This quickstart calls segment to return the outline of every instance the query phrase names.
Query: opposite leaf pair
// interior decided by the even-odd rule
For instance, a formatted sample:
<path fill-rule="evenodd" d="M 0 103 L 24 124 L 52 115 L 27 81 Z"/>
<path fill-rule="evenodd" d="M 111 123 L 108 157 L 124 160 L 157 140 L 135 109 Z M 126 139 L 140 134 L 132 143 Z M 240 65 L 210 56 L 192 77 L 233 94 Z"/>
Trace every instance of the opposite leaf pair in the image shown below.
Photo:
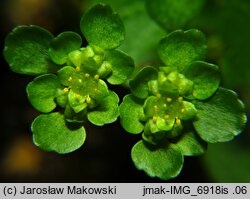
<path fill-rule="evenodd" d="M 125 130 L 131 133 L 136 134 L 143 132 L 142 136 L 143 140 L 138 142 L 132 149 L 132 158 L 138 169 L 144 170 L 151 176 L 156 176 L 164 179 L 168 179 L 177 176 L 181 169 L 183 164 L 183 156 L 199 155 L 205 152 L 206 147 L 206 143 L 223 142 L 228 141 L 232 139 L 241 132 L 246 121 L 246 116 L 244 112 L 244 106 L 233 91 L 222 88 L 219 88 L 220 78 L 217 66 L 201 61 L 205 56 L 206 52 L 206 40 L 203 34 L 199 30 L 191 30 L 185 31 L 178 30 L 168 35 L 159 42 L 158 51 L 160 57 L 166 66 L 156 68 L 152 67 L 144 67 L 129 83 L 132 94 L 125 96 L 120 107 L 120 111 L 121 123 Z"/>
<path fill-rule="evenodd" d="M 134 62 L 129 56 L 119 50 L 114 50 L 121 44 L 125 37 L 125 32 L 123 24 L 118 15 L 114 13 L 110 7 L 105 5 L 100 4 L 89 10 L 81 20 L 80 26 L 83 34 L 87 40 L 89 45 L 82 48 L 82 40 L 79 34 L 70 31 L 61 33 L 56 38 L 46 30 L 36 26 L 20 26 L 16 28 L 7 36 L 5 44 L 4 55 L 12 70 L 18 73 L 32 75 L 40 75 L 33 80 L 27 87 L 27 91 L 28 97 L 31 103 L 38 111 L 50 114 L 42 114 L 35 119 L 32 124 L 33 139 L 35 144 L 45 150 L 50 151 L 55 151 L 59 153 L 67 153 L 75 150 L 83 144 L 86 136 L 85 130 L 81 123 L 87 119 L 92 123 L 99 126 L 115 121 L 119 115 L 118 106 L 119 99 L 116 93 L 109 90 L 105 80 L 111 84 L 118 85 L 125 82 L 134 69 Z M 62 107 L 62 111 L 50 113 L 58 106 Z"/>

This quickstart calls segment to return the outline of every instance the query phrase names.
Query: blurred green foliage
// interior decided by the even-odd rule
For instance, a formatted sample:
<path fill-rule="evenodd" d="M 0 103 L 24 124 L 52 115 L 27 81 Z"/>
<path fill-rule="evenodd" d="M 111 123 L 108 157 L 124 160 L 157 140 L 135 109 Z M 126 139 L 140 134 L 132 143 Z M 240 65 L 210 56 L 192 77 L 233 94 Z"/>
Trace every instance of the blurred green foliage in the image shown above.
<path fill-rule="evenodd" d="M 210 177 L 213 182 L 226 182 L 231 183 L 236 182 L 241 183 L 245 182 L 245 183 L 250 181 L 250 175 L 249 171 L 250 165 L 249 155 L 250 149 L 249 147 L 241 147 L 242 143 L 241 139 L 236 141 L 227 143 L 213 144 L 209 145 L 206 155 L 204 157 L 204 166 Z"/>
<path fill-rule="evenodd" d="M 209 36 L 208 44 L 210 52 L 209 51 L 208 58 L 213 60 L 219 63 L 223 74 L 224 84 L 231 88 L 242 90 L 248 89 L 250 82 L 250 76 L 249 63 L 248 56 L 250 52 L 250 36 L 249 38 L 250 31 L 250 27 L 249 23 L 250 19 L 250 2 L 247 0 L 241 0 L 237 1 L 231 0 L 222 0 L 216 1 L 216 0 L 207 1 L 204 11 L 199 19 L 194 22 L 194 25 L 204 30 Z"/>
<path fill-rule="evenodd" d="M 175 1 L 171 0 L 146 0 L 146 4 L 148 12 L 153 19 L 160 25 L 165 29 L 170 31 L 173 30 L 181 28 L 186 27 L 189 22 L 200 13 L 204 5 L 205 1 L 206 0 L 179 0 Z"/>

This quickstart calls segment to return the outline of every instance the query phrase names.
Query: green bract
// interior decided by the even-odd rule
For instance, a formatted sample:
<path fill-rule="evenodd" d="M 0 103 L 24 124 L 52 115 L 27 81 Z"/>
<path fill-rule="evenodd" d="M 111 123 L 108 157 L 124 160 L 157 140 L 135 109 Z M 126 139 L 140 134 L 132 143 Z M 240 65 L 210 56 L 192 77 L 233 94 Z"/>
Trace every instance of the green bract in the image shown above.
<path fill-rule="evenodd" d="M 36 26 L 20 26 L 14 29 L 7 37 L 5 41 L 4 55 L 12 70 L 18 73 L 33 75 L 42 75 L 35 78 L 27 87 L 28 98 L 31 103 L 38 111 L 49 114 L 40 115 L 34 121 L 32 125 L 32 130 L 35 144 L 45 150 L 61 153 L 68 153 L 73 151 L 80 147 L 84 142 L 85 138 L 85 130 L 80 124 L 87 120 L 96 125 L 101 126 L 105 124 L 114 122 L 119 115 L 118 107 L 119 97 L 113 92 L 109 90 L 105 80 L 111 84 L 117 85 L 125 82 L 134 70 L 134 63 L 131 57 L 119 50 L 114 49 L 120 46 L 125 36 L 125 32 L 123 24 L 120 18 L 108 5 L 98 4 L 89 10 L 81 20 L 80 26 L 83 33 L 90 45 L 82 47 L 82 39 L 77 33 L 68 31 L 62 33 L 55 37 L 46 30 Z M 58 106 L 62 108 L 60 112 L 50 113 Z"/>
<path fill-rule="evenodd" d="M 244 106 L 233 91 L 227 90 L 219 87 L 220 77 L 219 71 L 217 66 L 203 61 L 207 47 L 203 33 L 197 30 L 194 29 L 186 31 L 178 30 L 168 35 L 159 42 L 158 51 L 160 57 L 166 66 L 154 67 L 145 67 L 141 70 L 135 76 L 129 83 L 132 94 L 125 96 L 120 106 L 120 110 L 121 124 L 125 130 L 133 134 L 137 134 L 142 133 L 142 137 L 143 141 L 139 141 L 132 149 L 132 158 L 137 168 L 143 170 L 150 176 L 156 176 L 162 179 L 168 179 L 176 176 L 180 172 L 183 162 L 183 156 L 190 156 L 199 155 L 205 152 L 206 148 L 206 142 L 210 143 L 227 141 L 232 139 L 241 132 L 246 121 L 246 116 L 244 112 Z"/>

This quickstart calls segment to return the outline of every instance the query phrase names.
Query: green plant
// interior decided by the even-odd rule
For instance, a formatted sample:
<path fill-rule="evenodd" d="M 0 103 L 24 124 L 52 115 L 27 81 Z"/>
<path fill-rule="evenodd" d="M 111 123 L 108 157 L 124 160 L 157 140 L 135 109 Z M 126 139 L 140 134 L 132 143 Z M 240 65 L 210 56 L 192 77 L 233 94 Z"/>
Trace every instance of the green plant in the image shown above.
<path fill-rule="evenodd" d="M 13 71 L 18 73 L 30 75 L 39 75 L 27 87 L 28 98 L 35 109 L 43 113 L 34 120 L 32 124 L 33 139 L 35 144 L 46 151 L 54 151 L 58 153 L 69 153 L 79 148 L 84 142 L 86 136 L 83 122 L 87 120 L 96 125 L 101 126 L 115 121 L 120 116 L 122 127 L 131 134 L 142 134 L 142 138 L 132 149 L 132 158 L 137 168 L 144 171 L 150 176 L 156 176 L 165 180 L 177 176 L 182 169 L 184 157 L 198 155 L 205 153 L 207 143 L 212 143 L 229 141 L 241 132 L 246 122 L 243 103 L 239 100 L 237 94 L 230 90 L 219 87 L 220 77 L 218 66 L 203 61 L 205 57 L 207 48 L 205 35 L 200 31 L 195 29 L 185 31 L 177 30 L 169 34 L 158 43 L 158 54 L 164 64 L 158 67 L 147 66 L 132 75 L 134 68 L 134 62 L 132 58 L 116 48 L 120 46 L 125 37 L 124 25 L 118 15 L 114 13 L 108 5 L 98 4 L 89 10 L 81 20 L 80 28 L 88 43 L 87 47 L 82 47 L 82 38 L 75 32 L 64 32 L 55 37 L 47 31 L 37 26 L 20 26 L 14 29 L 7 37 L 5 43 L 4 56 Z M 119 98 L 115 92 L 109 90 L 106 82 L 115 85 L 123 85 L 126 81 L 132 93 L 125 96 L 119 108 L 118 106 Z M 177 20 L 171 27 L 177 27 L 187 22 Z M 193 9 L 199 10 L 204 1 L 200 1 Z M 164 26 L 168 23 L 164 21 L 157 21 Z M 58 105 L 61 111 L 53 112 Z M 154 7 L 152 7 L 151 15 L 155 15 Z"/>
<path fill-rule="evenodd" d="M 134 66 L 133 60 L 127 55 L 121 51 L 116 49 L 122 42 L 125 36 L 125 32 L 123 24 L 118 15 L 107 5 L 98 5 L 89 10 L 81 20 L 80 26 L 83 33 L 88 42 L 88 46 L 81 48 L 82 42 L 81 36 L 73 32 L 64 32 L 55 37 L 46 30 L 36 26 L 20 26 L 14 29 L 6 38 L 4 52 L 4 56 L 13 71 L 18 73 L 30 75 L 39 75 L 27 87 L 27 92 L 30 103 L 39 111 L 47 114 L 42 114 L 35 119 L 32 124 L 33 139 L 35 144 L 46 151 L 54 151 L 60 153 L 67 153 L 75 150 L 83 144 L 86 136 L 84 127 L 81 124 L 87 119 L 92 123 L 99 126 L 116 121 L 119 114 L 118 109 L 118 103 L 119 99 L 115 92 L 109 90 L 107 85 L 103 79 L 111 84 L 118 85 L 124 83 L 129 75 L 133 72 Z M 57 106 L 61 107 L 61 111 L 51 113 Z"/>
<path fill-rule="evenodd" d="M 165 65 L 160 67 L 146 67 L 141 70 L 129 84 L 132 94 L 125 96 L 121 104 L 120 109 L 121 124 L 125 130 L 133 134 L 138 134 L 142 132 L 142 136 L 143 140 L 138 142 L 132 149 L 132 158 L 137 168 L 144 170 L 149 176 L 157 176 L 163 179 L 168 179 L 177 176 L 181 170 L 183 164 L 184 156 L 190 156 L 199 155 L 205 152 L 207 143 L 225 142 L 231 140 L 241 132 L 246 122 L 246 116 L 244 112 L 244 105 L 238 98 L 236 93 L 227 89 L 219 88 L 220 78 L 218 66 L 201 61 L 204 57 L 207 49 L 205 36 L 198 30 L 192 29 L 187 31 L 178 30 L 171 33 L 160 41 L 158 47 L 158 53 Z"/>

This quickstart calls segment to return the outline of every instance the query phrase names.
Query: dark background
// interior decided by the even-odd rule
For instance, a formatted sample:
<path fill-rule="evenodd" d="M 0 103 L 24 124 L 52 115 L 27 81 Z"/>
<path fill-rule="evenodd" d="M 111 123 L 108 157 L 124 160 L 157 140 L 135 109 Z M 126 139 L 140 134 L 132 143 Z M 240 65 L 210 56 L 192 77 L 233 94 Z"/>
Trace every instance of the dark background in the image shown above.
<path fill-rule="evenodd" d="M 13 73 L 9 68 L 1 53 L 0 57 L 1 65 L 1 76 L 0 80 L 1 90 L 0 100 L 1 110 L 0 119 L 1 123 L 0 128 L 0 182 L 163 182 L 158 179 L 148 177 L 144 172 L 137 170 L 134 166 L 130 156 L 130 150 L 140 137 L 125 132 L 119 124 L 119 120 L 112 124 L 99 127 L 86 123 L 87 138 L 85 143 L 79 150 L 63 156 L 52 152 L 45 152 L 33 145 L 30 127 L 31 122 L 39 113 L 29 104 L 25 90 L 27 84 L 31 81 L 33 77 Z M 199 28 L 208 36 L 209 50 L 207 60 L 221 66 L 223 86 L 236 90 L 245 103 L 249 114 L 250 88 L 250 60 L 250 2 L 243 0 L 236 1 L 208 0 L 199 18 L 194 19 L 188 26 Z M 186 157 L 182 173 L 176 178 L 167 182 L 250 182 L 250 147 L 249 124 L 245 131 L 233 141 L 229 143 L 209 145 L 208 152 L 200 157 Z M 1 49 L 4 49 L 4 38 L 15 26 L 23 24 L 34 24 L 44 27 L 56 35 L 63 31 L 70 30 L 80 33 L 79 22 L 82 15 L 89 6 L 89 2 L 81 0 L 7 0 L 0 2 L 1 21 L 0 34 Z M 122 48 L 129 54 L 136 58 L 136 65 L 144 65 L 150 63 L 157 63 L 158 61 L 153 51 L 147 51 L 149 59 L 142 60 L 141 56 L 130 47 L 131 32 L 138 32 L 139 36 L 134 34 L 134 40 L 150 37 L 155 44 L 160 38 L 145 35 L 140 27 L 142 21 L 138 21 L 138 29 L 130 24 L 136 23 L 136 12 L 130 11 L 135 17 L 132 22 L 129 17 L 124 17 L 123 12 L 127 5 L 133 8 L 131 1 L 127 0 L 121 7 L 112 1 L 106 1 L 120 13 L 124 21 L 128 37 L 128 41 Z M 120 99 L 130 91 L 112 85 L 110 88 L 119 94 Z M 167 34 L 155 24 L 148 33 L 152 30 L 156 35 Z M 137 1 L 143 5 L 143 0 Z M 145 49 L 142 45 L 137 47 Z"/>

